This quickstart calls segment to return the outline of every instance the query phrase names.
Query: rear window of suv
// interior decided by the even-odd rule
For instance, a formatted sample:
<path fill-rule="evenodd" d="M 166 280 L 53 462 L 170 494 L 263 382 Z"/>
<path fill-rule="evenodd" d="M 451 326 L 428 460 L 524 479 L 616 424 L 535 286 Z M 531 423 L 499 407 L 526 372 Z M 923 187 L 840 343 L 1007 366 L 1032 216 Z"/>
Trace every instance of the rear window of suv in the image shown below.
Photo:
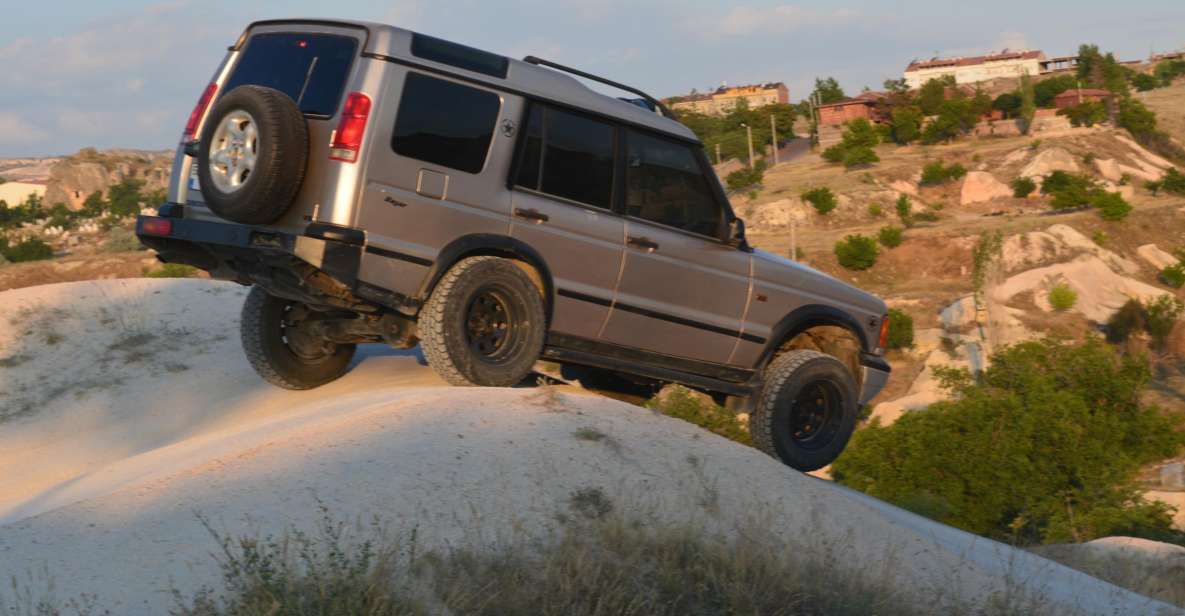
<path fill-rule="evenodd" d="M 309 115 L 332 116 L 336 113 L 357 51 L 358 40 L 349 36 L 307 33 L 264 33 L 251 36 L 223 91 L 228 92 L 241 85 L 257 85 L 272 88 L 285 93 L 295 101 L 302 112 Z"/>

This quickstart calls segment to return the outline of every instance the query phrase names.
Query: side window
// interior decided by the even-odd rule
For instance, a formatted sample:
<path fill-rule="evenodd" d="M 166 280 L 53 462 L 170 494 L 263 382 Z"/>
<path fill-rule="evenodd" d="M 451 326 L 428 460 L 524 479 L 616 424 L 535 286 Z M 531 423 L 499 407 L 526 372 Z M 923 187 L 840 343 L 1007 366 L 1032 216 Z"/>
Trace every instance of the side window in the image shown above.
<path fill-rule="evenodd" d="M 392 137 L 392 148 L 397 154 L 470 173 L 479 173 L 484 167 L 501 107 L 501 99 L 497 94 L 414 72 L 407 75 Z"/>
<path fill-rule="evenodd" d="M 586 117 L 533 103 L 516 183 L 518 186 L 604 209 L 611 208 L 614 167 L 615 127 Z"/>
<path fill-rule="evenodd" d="M 690 146 L 630 130 L 627 131 L 626 212 L 631 216 L 715 238 L 719 233 L 723 212 L 714 195 L 701 167 Z"/>

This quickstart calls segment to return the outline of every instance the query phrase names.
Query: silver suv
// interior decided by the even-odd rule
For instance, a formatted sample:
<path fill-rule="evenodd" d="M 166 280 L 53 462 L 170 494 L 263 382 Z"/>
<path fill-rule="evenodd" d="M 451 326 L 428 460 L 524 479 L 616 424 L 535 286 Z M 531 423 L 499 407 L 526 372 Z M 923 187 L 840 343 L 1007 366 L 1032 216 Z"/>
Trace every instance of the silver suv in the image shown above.
<path fill-rule="evenodd" d="M 265 381 L 291 389 L 313 388 L 343 376 L 358 343 L 382 342 L 404 349 L 419 344 L 431 367 L 450 384 L 512 387 L 528 376 L 539 358 L 653 382 L 677 382 L 709 393 L 734 408 L 748 408 L 754 442 L 798 470 L 820 469 L 843 451 L 861 407 L 883 387 L 890 369 L 882 354 L 888 325 L 883 301 L 809 268 L 750 247 L 696 136 L 642 91 L 533 57 L 519 61 L 382 24 L 286 19 L 252 23 L 230 49 L 189 118 L 176 153 L 167 204 L 137 222 L 137 235 L 165 261 L 195 265 L 216 277 L 253 286 L 243 309 L 241 332 L 246 355 Z M 572 75 L 627 91 L 635 98 L 613 98 L 592 91 Z"/>

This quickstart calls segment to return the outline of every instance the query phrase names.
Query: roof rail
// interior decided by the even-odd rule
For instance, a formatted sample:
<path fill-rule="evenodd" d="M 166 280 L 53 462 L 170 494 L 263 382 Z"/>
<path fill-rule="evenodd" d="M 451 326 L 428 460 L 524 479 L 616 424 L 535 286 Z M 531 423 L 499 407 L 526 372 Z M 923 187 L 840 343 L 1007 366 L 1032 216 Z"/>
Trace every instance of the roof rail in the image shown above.
<path fill-rule="evenodd" d="M 675 119 L 674 114 L 659 100 L 638 89 L 576 69 L 533 56 L 527 56 L 522 60 L 528 63 L 547 67 L 566 72 L 638 95 L 653 105 L 667 118 Z"/>

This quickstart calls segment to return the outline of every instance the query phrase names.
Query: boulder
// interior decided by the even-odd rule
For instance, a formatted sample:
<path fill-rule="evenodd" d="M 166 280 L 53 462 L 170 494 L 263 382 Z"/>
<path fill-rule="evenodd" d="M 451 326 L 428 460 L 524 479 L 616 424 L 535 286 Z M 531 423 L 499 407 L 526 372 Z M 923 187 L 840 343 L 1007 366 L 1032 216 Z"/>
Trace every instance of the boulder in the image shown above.
<path fill-rule="evenodd" d="M 1003 242 L 1000 261 L 1006 272 L 1013 272 L 1033 266 L 1045 264 L 1081 254 L 1089 254 L 1100 258 L 1114 270 L 1127 274 L 1135 274 L 1139 269 L 1137 264 L 1102 247 L 1073 228 L 1062 223 L 1050 227 L 1045 231 L 1031 232 L 1010 236 Z"/>
<path fill-rule="evenodd" d="M 1080 169 L 1076 158 L 1067 151 L 1061 148 L 1054 147 L 1042 151 L 1033 158 L 1020 172 L 1020 176 L 1031 178 L 1042 178 L 1058 170 L 1074 173 L 1078 173 Z"/>
<path fill-rule="evenodd" d="M 974 297 L 969 295 L 961 298 L 942 310 L 940 316 L 942 327 L 946 332 L 957 332 L 976 323 L 977 317 Z"/>
<path fill-rule="evenodd" d="M 1009 186 L 998 180 L 991 173 L 979 171 L 973 171 L 967 173 L 962 186 L 960 204 L 965 205 L 990 201 L 1001 198 L 1010 198 L 1014 193 Z"/>
<path fill-rule="evenodd" d="M 1137 248 L 1137 254 L 1154 269 L 1158 271 L 1171 266 L 1175 265 L 1180 261 L 1177 257 L 1161 249 L 1156 244 L 1146 244 Z"/>

